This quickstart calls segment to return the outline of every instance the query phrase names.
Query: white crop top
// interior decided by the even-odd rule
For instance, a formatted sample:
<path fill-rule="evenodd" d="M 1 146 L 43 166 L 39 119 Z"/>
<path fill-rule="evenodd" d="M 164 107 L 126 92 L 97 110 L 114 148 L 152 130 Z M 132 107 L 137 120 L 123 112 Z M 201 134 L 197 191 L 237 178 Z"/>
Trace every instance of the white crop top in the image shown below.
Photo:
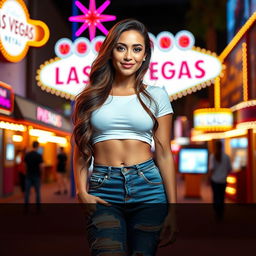
<path fill-rule="evenodd" d="M 93 128 L 92 144 L 102 141 L 113 139 L 133 139 L 143 141 L 151 145 L 152 139 L 152 134 L 153 122 L 151 118 L 141 105 L 136 94 L 125 96 L 115 96 L 109 95 L 107 99 L 100 108 L 92 112 L 91 120 L 91 124 Z M 154 103 L 150 104 L 149 100 L 145 96 L 140 93 L 141 98 L 146 105 L 149 108 L 156 118 L 173 112 L 169 97 L 165 89 L 157 86 L 147 86 L 146 89 L 155 100 L 158 106 L 158 110 Z"/>

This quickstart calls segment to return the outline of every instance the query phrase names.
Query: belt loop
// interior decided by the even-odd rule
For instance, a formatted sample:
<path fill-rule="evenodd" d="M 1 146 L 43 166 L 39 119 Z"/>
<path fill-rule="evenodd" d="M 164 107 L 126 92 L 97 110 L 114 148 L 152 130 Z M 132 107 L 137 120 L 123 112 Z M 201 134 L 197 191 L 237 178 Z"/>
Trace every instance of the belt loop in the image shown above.
<path fill-rule="evenodd" d="M 111 166 L 108 166 L 108 175 L 107 173 L 109 179 L 111 172 L 112 169 Z"/>
<path fill-rule="evenodd" d="M 139 164 L 137 164 L 135 165 L 137 170 L 140 170 L 140 168 Z"/>

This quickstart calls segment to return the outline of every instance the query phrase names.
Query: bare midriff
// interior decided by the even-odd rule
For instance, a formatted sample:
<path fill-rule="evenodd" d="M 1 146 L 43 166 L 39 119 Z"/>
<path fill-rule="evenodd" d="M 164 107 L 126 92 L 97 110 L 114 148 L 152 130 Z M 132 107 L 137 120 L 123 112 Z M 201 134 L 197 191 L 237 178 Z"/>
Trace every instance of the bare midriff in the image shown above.
<path fill-rule="evenodd" d="M 94 153 L 94 164 L 119 167 L 128 166 L 136 164 L 141 163 L 148 160 L 153 157 L 152 154 L 150 145 L 147 143 L 139 140 L 129 139 L 114 139 L 98 142 L 93 145 Z"/>

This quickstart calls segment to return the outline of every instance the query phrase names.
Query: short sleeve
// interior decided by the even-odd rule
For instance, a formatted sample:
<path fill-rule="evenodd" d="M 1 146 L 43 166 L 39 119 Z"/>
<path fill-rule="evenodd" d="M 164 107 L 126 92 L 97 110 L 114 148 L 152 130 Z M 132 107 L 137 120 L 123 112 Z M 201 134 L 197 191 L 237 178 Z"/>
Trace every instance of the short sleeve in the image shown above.
<path fill-rule="evenodd" d="M 159 87 L 158 93 L 157 97 L 158 109 L 156 116 L 156 117 L 160 117 L 167 114 L 172 113 L 173 113 L 173 109 L 171 104 L 170 101 L 167 91 L 163 88 Z"/>

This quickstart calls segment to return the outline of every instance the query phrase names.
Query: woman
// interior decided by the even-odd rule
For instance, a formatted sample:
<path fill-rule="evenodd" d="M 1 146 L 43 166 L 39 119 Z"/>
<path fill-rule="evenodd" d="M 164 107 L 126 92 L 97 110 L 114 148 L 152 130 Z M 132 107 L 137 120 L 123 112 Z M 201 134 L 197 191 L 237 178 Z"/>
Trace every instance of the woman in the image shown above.
<path fill-rule="evenodd" d="M 74 157 L 74 169 L 76 188 L 79 201 L 90 205 L 91 218 L 88 223 L 89 242 L 92 254 L 108 253 L 120 255 L 128 255 L 124 252 L 154 255 L 159 241 L 158 237 L 162 232 L 160 239 L 170 232 L 165 245 L 173 241 L 175 229 L 175 217 L 173 209 L 166 203 L 176 203 L 176 196 L 175 173 L 172 155 L 170 149 L 171 124 L 173 111 L 166 91 L 160 87 L 144 85 L 142 81 L 149 66 L 151 55 L 151 43 L 145 26 L 137 20 L 129 19 L 119 22 L 110 30 L 100 49 L 99 53 L 92 65 L 89 84 L 77 97 L 73 119 L 75 124 L 73 135 L 75 140 Z M 150 142 L 153 135 L 155 143 L 155 157 L 156 165 L 152 157 Z M 91 164 L 93 156 L 94 160 L 92 175 L 88 176 L 88 168 Z"/>

